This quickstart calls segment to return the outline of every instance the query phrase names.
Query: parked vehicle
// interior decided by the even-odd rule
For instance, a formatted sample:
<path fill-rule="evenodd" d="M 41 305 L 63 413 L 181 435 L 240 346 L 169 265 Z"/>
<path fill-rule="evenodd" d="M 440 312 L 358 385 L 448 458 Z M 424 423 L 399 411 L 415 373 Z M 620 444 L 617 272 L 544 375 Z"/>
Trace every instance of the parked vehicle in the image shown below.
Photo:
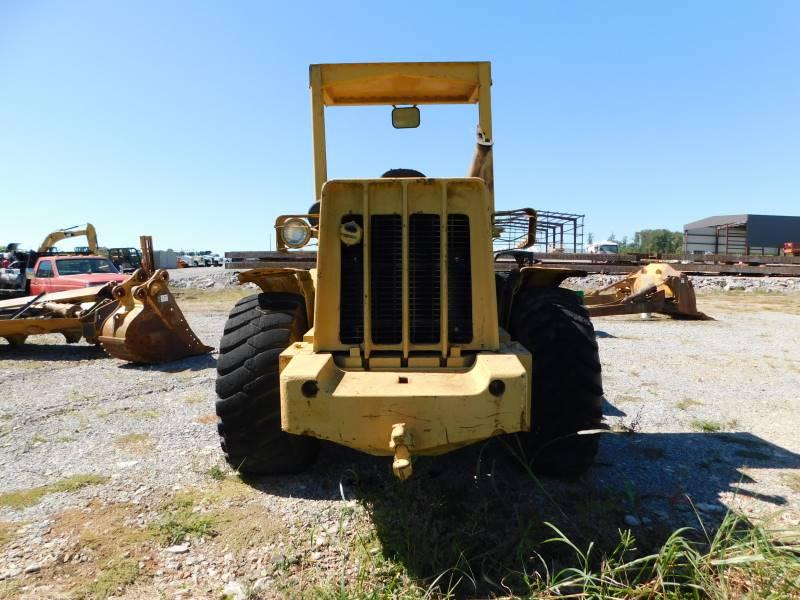
<path fill-rule="evenodd" d="M 45 255 L 39 257 L 34 269 L 34 275 L 30 283 L 30 294 L 35 295 L 102 285 L 111 282 L 120 283 L 128 279 L 127 275 L 120 273 L 109 258 L 96 255 Z"/>
<path fill-rule="evenodd" d="M 141 249 L 131 247 L 129 248 L 108 248 L 109 257 L 117 268 L 124 273 L 131 273 L 142 266 L 141 253 Z"/>
<path fill-rule="evenodd" d="M 0 268 L 0 289 L 16 289 L 14 290 L 24 289 L 25 281 L 25 265 L 20 261 L 13 261 L 8 267 Z"/>
<path fill-rule="evenodd" d="M 612 240 L 605 240 L 587 245 L 587 253 L 594 254 L 600 253 L 617 254 L 619 253 L 619 243 Z"/>

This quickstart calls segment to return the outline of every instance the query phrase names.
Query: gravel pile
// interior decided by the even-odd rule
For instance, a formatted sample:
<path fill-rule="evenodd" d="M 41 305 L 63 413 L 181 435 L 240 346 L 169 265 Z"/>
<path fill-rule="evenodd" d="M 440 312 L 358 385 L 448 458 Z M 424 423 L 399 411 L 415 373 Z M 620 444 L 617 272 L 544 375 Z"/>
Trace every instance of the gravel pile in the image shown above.
<path fill-rule="evenodd" d="M 211 290 L 227 289 L 241 287 L 235 271 L 210 267 L 203 268 L 175 269 L 170 271 L 170 287 L 179 289 L 194 288 L 192 289 Z M 248 283 L 245 287 L 257 287 L 252 284 Z"/>
<path fill-rule="evenodd" d="M 697 292 L 737 291 L 766 293 L 779 292 L 800 292 L 800 277 L 747 277 L 725 276 L 689 276 Z M 217 268 L 200 268 L 178 269 L 170 271 L 170 286 L 174 288 L 219 289 L 240 287 L 235 271 Z M 584 278 L 571 278 L 567 280 L 567 287 L 580 290 L 594 290 L 610 285 L 624 277 L 619 275 L 591 274 Z M 254 288 L 254 284 L 245 284 Z"/>
<path fill-rule="evenodd" d="M 793 293 L 800 292 L 800 278 L 794 277 L 747 277 L 725 276 L 689 276 L 697 292 L 743 291 L 750 293 L 781 293 L 788 292 Z M 571 278 L 566 280 L 566 286 L 574 289 L 588 291 L 603 288 L 625 278 L 620 275 L 591 274 L 583 278 Z"/>

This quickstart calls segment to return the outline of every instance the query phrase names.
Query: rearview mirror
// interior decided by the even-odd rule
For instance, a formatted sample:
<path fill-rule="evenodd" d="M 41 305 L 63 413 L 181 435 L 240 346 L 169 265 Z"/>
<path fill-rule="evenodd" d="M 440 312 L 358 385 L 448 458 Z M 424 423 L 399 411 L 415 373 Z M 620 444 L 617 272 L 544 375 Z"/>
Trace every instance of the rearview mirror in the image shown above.
<path fill-rule="evenodd" d="M 420 124 L 420 112 L 417 106 L 411 106 L 409 107 L 394 107 L 392 111 L 392 123 L 393 127 L 398 129 L 407 128 L 417 128 Z"/>

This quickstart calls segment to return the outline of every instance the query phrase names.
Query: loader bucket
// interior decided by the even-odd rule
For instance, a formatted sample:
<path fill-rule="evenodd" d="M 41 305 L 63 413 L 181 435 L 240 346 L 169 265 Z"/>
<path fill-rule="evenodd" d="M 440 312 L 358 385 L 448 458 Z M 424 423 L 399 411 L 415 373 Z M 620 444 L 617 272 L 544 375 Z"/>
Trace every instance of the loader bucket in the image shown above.
<path fill-rule="evenodd" d="M 168 273 L 162 269 L 149 278 L 144 270 L 138 269 L 128 280 L 113 288 L 112 294 L 118 301 L 117 307 L 99 326 L 100 333 L 98 340 L 106 352 L 113 357 L 137 363 L 162 363 L 209 352 L 214 349 L 203 344 L 190 328 L 168 287 Z"/>
<path fill-rule="evenodd" d="M 643 313 L 660 313 L 679 319 L 708 320 L 714 319 L 697 310 L 694 288 L 687 276 L 665 263 L 651 263 L 616 283 L 584 295 L 584 302 L 591 316 L 604 316 Z"/>

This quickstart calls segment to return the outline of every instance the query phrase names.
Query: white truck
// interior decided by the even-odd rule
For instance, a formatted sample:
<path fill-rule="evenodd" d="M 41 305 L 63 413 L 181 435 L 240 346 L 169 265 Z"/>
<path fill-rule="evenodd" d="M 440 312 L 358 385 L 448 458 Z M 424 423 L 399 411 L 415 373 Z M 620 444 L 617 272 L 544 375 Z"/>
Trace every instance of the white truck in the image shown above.
<path fill-rule="evenodd" d="M 619 254 L 619 243 L 612 240 L 604 240 L 594 243 L 588 244 L 586 249 L 587 253 L 594 254 Z"/>

